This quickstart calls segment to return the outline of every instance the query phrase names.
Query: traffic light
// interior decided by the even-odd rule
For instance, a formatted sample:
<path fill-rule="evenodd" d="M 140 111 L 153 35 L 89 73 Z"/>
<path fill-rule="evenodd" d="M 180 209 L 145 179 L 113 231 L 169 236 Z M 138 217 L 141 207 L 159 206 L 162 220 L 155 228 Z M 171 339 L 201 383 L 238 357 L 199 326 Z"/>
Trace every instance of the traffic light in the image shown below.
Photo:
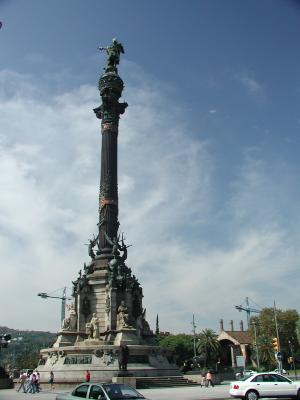
<path fill-rule="evenodd" d="M 273 338 L 272 341 L 272 346 L 275 352 L 278 352 L 279 349 L 278 340 L 277 338 Z"/>
<path fill-rule="evenodd" d="M 9 334 L 3 334 L 5 335 L 0 335 L 0 350 L 2 346 L 2 348 L 7 348 L 8 346 L 8 344 L 11 339 L 11 335 Z"/>
<path fill-rule="evenodd" d="M 291 364 L 293 363 L 293 357 L 288 357 L 288 363 Z"/>

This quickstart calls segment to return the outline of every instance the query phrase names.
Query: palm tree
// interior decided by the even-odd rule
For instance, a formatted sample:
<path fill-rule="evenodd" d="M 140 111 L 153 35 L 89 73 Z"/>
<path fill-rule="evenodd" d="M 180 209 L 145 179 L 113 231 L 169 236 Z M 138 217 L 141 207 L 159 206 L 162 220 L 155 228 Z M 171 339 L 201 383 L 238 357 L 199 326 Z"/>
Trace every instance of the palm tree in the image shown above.
<path fill-rule="evenodd" d="M 207 367 L 211 364 L 213 360 L 216 360 L 219 354 L 220 347 L 220 343 L 217 340 L 217 334 L 211 329 L 206 329 L 202 330 L 198 337 L 197 350 L 200 355 L 202 354 L 205 355 L 205 367 Z"/>
<path fill-rule="evenodd" d="M 272 340 L 269 336 L 265 335 L 261 335 L 257 340 L 260 353 L 260 359 L 262 363 L 263 364 L 268 368 L 266 369 L 270 369 L 276 365 L 274 354 L 274 350 L 272 346 Z"/>

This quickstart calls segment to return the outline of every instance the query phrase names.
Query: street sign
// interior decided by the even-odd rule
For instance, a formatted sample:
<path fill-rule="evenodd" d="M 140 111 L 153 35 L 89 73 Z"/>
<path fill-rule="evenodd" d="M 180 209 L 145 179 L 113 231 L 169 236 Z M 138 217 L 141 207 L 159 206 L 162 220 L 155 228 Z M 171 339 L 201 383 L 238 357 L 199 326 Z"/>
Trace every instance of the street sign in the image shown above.
<path fill-rule="evenodd" d="M 240 367 L 245 368 L 245 357 L 243 356 L 236 356 L 236 363 L 237 367 Z"/>

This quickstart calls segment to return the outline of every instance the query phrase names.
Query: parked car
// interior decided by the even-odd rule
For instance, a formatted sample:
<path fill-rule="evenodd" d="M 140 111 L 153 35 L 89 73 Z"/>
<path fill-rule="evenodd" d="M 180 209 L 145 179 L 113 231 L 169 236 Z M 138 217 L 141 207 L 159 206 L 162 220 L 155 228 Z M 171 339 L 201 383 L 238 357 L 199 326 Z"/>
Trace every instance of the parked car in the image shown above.
<path fill-rule="evenodd" d="M 268 373 L 258 373 L 241 379 L 241 380 L 230 383 L 230 389 L 229 393 L 231 397 L 249 400 L 256 400 L 260 397 L 263 398 L 267 397 L 274 398 L 280 397 L 295 398 L 300 398 L 300 381 L 293 381 L 281 375 L 271 372 Z"/>
<path fill-rule="evenodd" d="M 236 378 L 236 379 L 240 379 L 241 378 L 250 376 L 256 373 L 256 371 L 250 370 L 240 370 L 242 371 L 238 372 L 235 374 Z"/>
<path fill-rule="evenodd" d="M 273 371 L 272 372 L 283 375 L 289 375 L 289 373 L 284 369 L 279 370 L 281 369 L 276 369 Z"/>
<path fill-rule="evenodd" d="M 74 388 L 73 392 L 63 394 L 59 394 L 56 396 L 56 400 L 76 400 L 79 398 L 85 398 L 101 400 L 107 400 L 144 399 L 146 398 L 136 390 L 130 386 L 125 384 L 109 383 L 84 383 Z"/>

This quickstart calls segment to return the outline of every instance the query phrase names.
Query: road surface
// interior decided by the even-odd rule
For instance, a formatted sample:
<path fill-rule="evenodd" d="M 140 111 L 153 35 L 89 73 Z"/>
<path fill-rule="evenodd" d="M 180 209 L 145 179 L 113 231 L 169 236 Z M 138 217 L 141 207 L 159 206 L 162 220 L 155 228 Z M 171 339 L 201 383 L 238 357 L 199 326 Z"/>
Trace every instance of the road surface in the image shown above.
<path fill-rule="evenodd" d="M 144 396 L 151 400 L 202 400 L 229 399 L 229 385 L 216 385 L 218 386 L 205 388 L 198 386 L 189 386 L 174 388 L 143 389 L 139 390 Z M 4 389 L 0 391 L 0 400 L 29 400 L 31 397 L 36 400 L 55 400 L 56 394 L 66 392 L 66 390 L 42 391 L 40 393 L 32 394 L 28 393 L 26 394 L 17 392 L 16 389 Z"/>

